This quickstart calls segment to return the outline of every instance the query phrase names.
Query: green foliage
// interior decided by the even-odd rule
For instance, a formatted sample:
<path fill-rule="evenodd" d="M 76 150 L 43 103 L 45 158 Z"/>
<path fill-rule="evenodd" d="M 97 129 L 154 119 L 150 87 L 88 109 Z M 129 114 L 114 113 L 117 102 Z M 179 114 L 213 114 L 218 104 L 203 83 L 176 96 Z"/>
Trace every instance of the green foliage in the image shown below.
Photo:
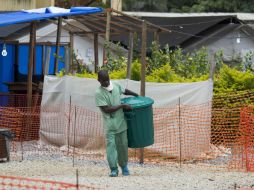
<path fill-rule="evenodd" d="M 248 52 L 247 52 L 244 58 L 244 61 L 241 63 L 240 68 L 244 71 L 249 71 L 247 70 L 254 72 L 254 66 L 252 60 L 253 62 L 252 56 L 253 58 L 253 53 L 254 52 L 250 51 Z"/>
<path fill-rule="evenodd" d="M 251 0 L 240 0 L 242 1 L 236 0 L 197 0 L 195 4 L 189 9 L 191 13 L 192 12 L 252 12 L 254 9 L 253 5 Z"/>
<path fill-rule="evenodd" d="M 242 1 L 236 0 L 169 0 L 159 0 L 155 1 L 149 0 L 138 0 L 140 1 L 132 0 L 123 0 L 123 10 L 126 11 L 139 11 L 162 12 L 215 12 L 253 12 L 254 10 L 253 1 L 251 0 L 240 0 Z"/>
<path fill-rule="evenodd" d="M 117 59 L 112 57 L 108 57 L 108 62 L 101 67 L 101 69 L 105 69 L 111 72 L 111 71 L 115 71 L 119 70 L 126 69 L 127 61 L 128 60 L 124 57 L 118 57 Z"/>
<path fill-rule="evenodd" d="M 201 49 L 197 51 L 193 51 L 192 53 L 184 53 L 182 49 L 180 48 L 174 51 L 170 50 L 168 46 L 165 46 L 164 51 L 160 49 L 158 45 L 155 43 L 153 43 L 151 48 L 152 52 L 151 56 L 147 61 L 148 65 L 147 66 L 147 73 L 148 75 L 152 73 L 156 68 L 159 68 L 166 64 L 169 64 L 175 72 L 178 75 L 182 77 L 188 79 L 192 79 L 190 78 L 195 77 L 199 78 L 203 75 L 205 75 L 209 72 L 210 66 L 208 62 L 208 54 L 206 48 L 201 48 Z"/>
<path fill-rule="evenodd" d="M 253 0 L 242 0 L 241 1 L 237 0 L 159 0 L 155 1 L 149 0 L 138 0 L 140 1 L 132 0 L 123 0 L 123 10 L 126 11 L 139 11 L 162 12 L 215 12 L 253 12 L 254 10 Z"/>
<path fill-rule="evenodd" d="M 254 73 L 250 71 L 242 72 L 238 70 L 235 68 L 231 68 L 224 64 L 220 70 L 218 74 L 216 74 L 214 82 L 214 92 L 228 92 L 245 90 L 250 89 L 254 89 Z"/>
<path fill-rule="evenodd" d="M 109 73 L 111 74 L 109 74 L 111 79 L 122 79 L 126 78 L 126 67 L 125 69 L 117 70 L 119 71 L 113 71 Z"/>
<path fill-rule="evenodd" d="M 102 65 L 101 69 L 105 69 L 111 72 L 111 71 L 115 71 L 125 69 L 127 64 L 127 58 L 123 56 L 123 51 L 121 49 L 119 44 L 116 44 L 116 55 L 114 56 L 112 55 L 110 45 L 112 45 L 108 42 L 107 41 L 104 45 L 106 51 L 106 55 L 107 59 L 103 66 Z"/>
<path fill-rule="evenodd" d="M 146 81 L 151 82 L 158 82 L 162 83 L 169 82 L 181 82 L 183 81 L 182 78 L 175 74 L 175 73 L 172 69 L 170 65 L 166 64 L 165 65 L 159 68 L 154 70 L 151 74 L 146 77 Z"/>
<path fill-rule="evenodd" d="M 248 90 L 232 92 L 224 92 L 215 93 L 213 97 L 213 108 L 217 109 L 217 108 L 221 109 L 222 108 L 240 108 L 246 105 L 254 105 L 254 89 L 250 90 Z"/>
<path fill-rule="evenodd" d="M 208 54 L 206 49 L 205 48 L 201 48 L 200 50 L 185 54 L 183 52 L 180 48 L 170 54 L 171 58 L 170 63 L 175 72 L 182 77 L 189 79 L 195 76 L 196 77 L 200 77 L 203 75 L 207 74 L 209 71 L 210 66 L 208 62 Z"/>
<path fill-rule="evenodd" d="M 147 57 L 146 77 L 146 81 L 151 82 L 194 82 L 208 80 L 210 65 L 208 61 L 208 55 L 207 50 L 203 48 L 197 51 L 193 51 L 192 53 L 184 53 L 180 48 L 174 51 L 170 50 L 167 46 L 162 50 L 160 50 L 157 44 L 153 42 L 151 57 Z M 245 58 L 241 63 L 246 66 L 244 70 L 236 67 L 230 67 L 224 64 L 222 59 L 223 55 L 222 50 L 215 53 L 216 70 L 214 80 L 214 93 L 229 92 L 234 92 L 254 89 L 254 73 L 250 65 L 252 64 L 250 59 L 252 54 L 246 54 Z M 101 68 L 109 70 L 110 78 L 115 79 L 122 79 L 126 78 L 126 71 L 127 59 L 120 54 L 113 56 L 108 53 L 108 63 Z M 78 77 L 97 78 L 97 75 L 89 72 L 83 64 L 78 61 L 77 56 L 74 55 L 74 63 L 76 63 L 76 70 L 73 75 Z M 139 81 L 140 80 L 141 64 L 139 59 L 135 59 L 132 64 L 131 71 L 131 79 Z M 66 74 L 63 69 L 58 75 L 60 77 Z"/>
<path fill-rule="evenodd" d="M 131 79 L 133 80 L 140 81 L 141 77 L 140 75 L 141 71 L 141 64 L 137 58 L 132 64 L 131 71 Z"/>
<path fill-rule="evenodd" d="M 153 42 L 151 48 L 151 57 L 148 57 L 147 60 L 147 74 L 148 74 L 152 73 L 154 69 L 159 68 L 164 65 L 167 64 L 169 64 L 170 58 L 169 49 L 167 45 L 166 48 L 165 46 L 166 52 L 160 49 L 159 45 L 155 42 Z"/>
<path fill-rule="evenodd" d="M 84 6 L 97 7 L 109 8 L 110 7 L 110 3 L 107 1 L 105 5 L 101 0 L 55 0 L 55 6 L 59 7 L 68 8 L 80 6 Z"/>
<path fill-rule="evenodd" d="M 123 10 L 126 11 L 145 11 L 160 12 L 167 11 L 167 8 L 168 0 L 155 0 L 157 1 L 151 0 L 123 0 Z"/>
<path fill-rule="evenodd" d="M 81 73 L 75 73 L 74 75 L 70 74 L 68 75 L 70 76 L 74 76 L 82 78 L 97 78 L 97 74 L 96 73 L 92 73 L 85 72 Z"/>

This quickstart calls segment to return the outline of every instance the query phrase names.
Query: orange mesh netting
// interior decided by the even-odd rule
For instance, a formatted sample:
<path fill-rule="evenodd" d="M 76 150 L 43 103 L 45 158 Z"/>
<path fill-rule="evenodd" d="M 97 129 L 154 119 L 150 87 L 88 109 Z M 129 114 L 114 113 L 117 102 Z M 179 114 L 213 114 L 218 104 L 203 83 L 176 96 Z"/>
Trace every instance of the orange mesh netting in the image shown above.
<path fill-rule="evenodd" d="M 243 165 L 245 170 L 248 171 L 254 171 L 254 107 L 249 106 L 241 108 L 241 112 L 240 129 L 241 135 L 239 139 L 240 142 L 238 143 L 242 145 L 242 165 Z"/>
<path fill-rule="evenodd" d="M 73 184 L 61 182 L 57 182 L 45 180 L 33 179 L 17 177 L 7 176 L 0 176 L 0 186 L 1 190 L 10 190 L 8 189 L 17 190 L 21 189 L 26 190 L 40 190 L 44 189 L 57 190 L 78 190 L 76 189 L 83 190 L 101 190 L 101 188 L 99 188 L 83 185 Z"/>
<path fill-rule="evenodd" d="M 7 128 L 12 130 L 15 134 L 16 135 L 15 140 L 20 141 L 38 140 L 39 139 L 39 135 L 40 110 L 41 96 L 37 95 L 34 95 L 32 99 L 33 105 L 34 106 L 30 108 L 26 107 L 27 100 L 27 96 L 25 95 L 9 94 L 11 95 L 0 95 L 0 121 L 1 119 L 0 126 L 2 128 Z"/>
<path fill-rule="evenodd" d="M 146 162 L 185 161 L 198 160 L 207 163 L 215 164 L 216 166 L 228 164 L 229 168 L 242 170 L 248 162 L 248 170 L 252 170 L 253 151 L 251 142 L 253 142 L 253 136 L 249 136 L 246 142 L 246 137 L 243 137 L 243 131 L 249 130 L 249 134 L 251 133 L 250 129 L 251 123 L 248 123 L 250 118 L 246 111 L 241 114 L 241 126 L 239 129 L 240 117 L 240 108 L 227 108 L 213 107 L 211 112 L 211 103 L 197 105 L 177 105 L 161 108 L 153 107 L 154 131 L 154 145 L 144 148 L 144 158 Z M 105 159 L 105 142 L 104 138 L 101 114 L 86 109 L 86 108 L 69 104 L 63 104 L 59 105 L 49 105 L 41 107 L 35 106 L 31 108 L 21 107 L 9 107 L 4 106 L 0 107 L 0 117 L 1 121 L 0 126 L 13 129 L 17 135 L 16 141 L 28 141 L 35 140 L 36 144 L 30 143 L 22 148 L 22 153 L 36 154 L 40 155 L 40 153 L 50 154 L 58 152 L 56 150 L 74 158 L 85 159 L 89 158 L 94 159 Z M 135 160 L 139 158 L 139 153 L 138 149 L 130 149 L 130 159 Z M 16 142 L 11 154 L 20 153 L 19 145 Z M 38 137 L 47 145 L 37 143 Z M 243 114 L 246 113 L 248 117 Z"/>

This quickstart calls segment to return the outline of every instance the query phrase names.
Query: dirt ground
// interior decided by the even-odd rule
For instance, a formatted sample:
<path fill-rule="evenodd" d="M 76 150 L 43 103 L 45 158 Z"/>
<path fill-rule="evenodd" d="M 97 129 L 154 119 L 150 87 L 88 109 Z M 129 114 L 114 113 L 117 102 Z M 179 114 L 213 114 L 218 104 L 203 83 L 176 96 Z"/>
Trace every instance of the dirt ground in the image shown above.
<path fill-rule="evenodd" d="M 41 157 L 41 159 L 33 159 L 29 157 L 23 161 L 13 160 L 9 162 L 0 163 L 0 175 L 5 176 L 17 176 L 30 178 L 59 181 L 76 184 L 76 173 L 78 169 L 79 184 L 87 185 L 100 188 L 114 190 L 121 190 L 131 189 L 136 190 L 140 189 L 155 190 L 191 190 L 195 189 L 200 190 L 226 190 L 240 188 L 249 188 L 254 187 L 254 173 L 238 172 L 229 172 L 226 168 L 220 167 L 215 168 L 204 164 L 183 164 L 181 168 L 177 163 L 160 165 L 156 164 L 146 164 L 141 165 L 137 163 L 131 162 L 129 164 L 131 175 L 126 177 L 120 174 L 119 176 L 114 178 L 108 177 L 109 172 L 106 161 L 92 161 L 76 160 L 74 168 L 71 158 L 63 160 L 54 158 L 48 159 Z"/>

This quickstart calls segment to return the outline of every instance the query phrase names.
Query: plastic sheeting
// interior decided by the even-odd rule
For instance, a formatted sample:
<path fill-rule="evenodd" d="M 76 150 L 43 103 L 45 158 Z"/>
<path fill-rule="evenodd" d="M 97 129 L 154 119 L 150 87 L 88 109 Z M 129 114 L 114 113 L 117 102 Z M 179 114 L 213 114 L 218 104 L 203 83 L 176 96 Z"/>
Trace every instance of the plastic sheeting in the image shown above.
<path fill-rule="evenodd" d="M 46 8 L 34 9 L 30 10 L 26 10 L 15 12 L 2 13 L 1 15 L 0 26 L 6 26 L 8 25 L 21 23 L 34 21 L 37 20 L 43 20 L 52 18 L 57 17 L 67 16 L 82 15 L 96 13 L 102 12 L 103 10 L 102 8 L 92 7 L 73 7 L 70 9 L 64 9 L 56 7 L 48 7 Z"/>
<path fill-rule="evenodd" d="M 52 76 L 46 76 L 44 80 L 43 94 L 42 101 L 42 106 L 47 105 L 54 105 L 65 103 L 69 103 L 71 98 L 72 105 L 83 106 L 92 111 L 99 112 L 99 110 L 95 105 L 95 101 L 94 94 L 96 89 L 99 85 L 99 83 L 96 79 L 82 78 L 67 76 L 60 78 Z M 156 107 L 165 107 L 178 104 L 180 103 L 186 105 L 196 105 L 206 103 L 212 101 L 213 85 L 212 79 L 206 81 L 190 83 L 156 83 L 146 82 L 146 96 L 150 97 L 155 100 L 154 105 Z M 118 82 L 124 87 L 138 93 L 140 92 L 140 81 L 124 80 L 115 80 Z"/>

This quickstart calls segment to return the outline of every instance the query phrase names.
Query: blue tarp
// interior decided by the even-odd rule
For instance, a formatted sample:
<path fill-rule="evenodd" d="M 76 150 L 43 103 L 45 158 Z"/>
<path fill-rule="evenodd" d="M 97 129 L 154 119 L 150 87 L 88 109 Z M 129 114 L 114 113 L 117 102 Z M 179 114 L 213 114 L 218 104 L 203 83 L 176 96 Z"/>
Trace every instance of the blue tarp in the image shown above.
<path fill-rule="evenodd" d="M 25 11 L 12 12 L 0 14 L 0 26 L 6 26 L 8 25 L 21 23 L 34 21 L 39 20 L 43 20 L 52 18 L 56 17 L 67 16 L 82 15 L 96 13 L 102 12 L 103 10 L 102 8 L 92 7 L 73 7 L 70 9 L 62 9 L 63 10 L 61 13 L 61 9 L 59 8 L 60 10 L 56 11 L 51 11 L 52 9 L 51 10 L 52 6 L 47 8 L 37 9 Z"/>
<path fill-rule="evenodd" d="M 7 44 L 6 47 L 8 53 L 7 57 L 6 55 L 5 57 L 1 55 L 0 58 L 0 92 L 8 92 L 8 87 L 4 84 L 1 82 L 13 82 L 14 80 L 14 72 L 15 54 L 15 47 L 16 46 Z M 1 51 L 3 47 L 3 44 L 0 44 L 0 49 Z"/>

